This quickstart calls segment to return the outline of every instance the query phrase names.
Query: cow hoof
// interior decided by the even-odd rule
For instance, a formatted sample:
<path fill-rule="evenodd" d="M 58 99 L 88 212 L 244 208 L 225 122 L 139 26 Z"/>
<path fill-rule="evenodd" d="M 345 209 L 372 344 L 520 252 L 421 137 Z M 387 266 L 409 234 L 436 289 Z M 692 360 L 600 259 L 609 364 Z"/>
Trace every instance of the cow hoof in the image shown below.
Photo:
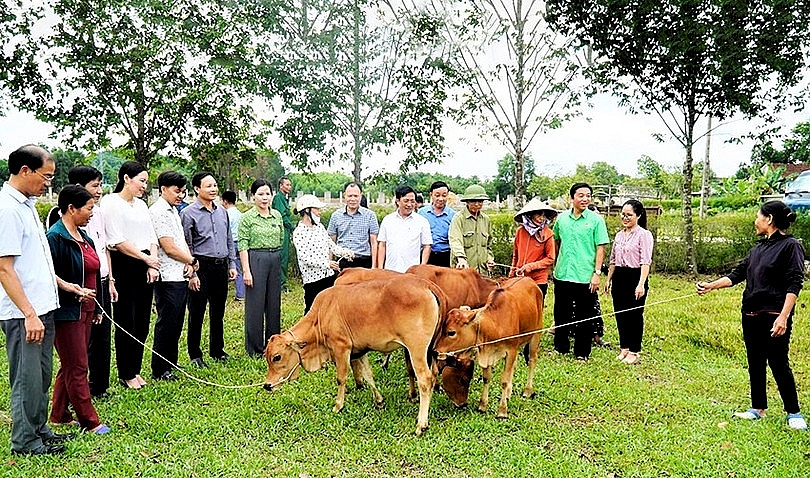
<path fill-rule="evenodd" d="M 412 403 L 419 403 L 419 397 L 415 395 L 416 396 L 409 396 L 409 401 Z"/>
<path fill-rule="evenodd" d="M 496 419 L 508 419 L 508 413 L 504 412 L 505 413 L 499 413 L 496 415 Z"/>
<path fill-rule="evenodd" d="M 339 413 L 343 408 L 343 406 L 335 405 L 332 410 L 333 413 Z"/>
<path fill-rule="evenodd" d="M 457 410 L 466 410 L 468 407 L 468 403 L 464 403 L 460 404 L 454 404 Z"/>
<path fill-rule="evenodd" d="M 364 384 L 362 383 L 356 383 L 356 390 L 364 390 L 365 388 Z"/>
<path fill-rule="evenodd" d="M 478 412 L 482 413 L 482 414 L 487 412 L 487 408 L 485 407 L 482 408 L 480 405 L 477 409 Z"/>
<path fill-rule="evenodd" d="M 528 399 L 532 399 L 536 398 L 537 394 L 536 392 L 532 391 L 524 391 L 522 397 Z"/>
<path fill-rule="evenodd" d="M 377 409 L 383 409 L 385 405 L 385 401 L 384 400 L 380 400 L 374 404 Z"/>
<path fill-rule="evenodd" d="M 428 428 L 428 426 L 423 426 L 425 427 L 417 427 L 415 432 L 416 436 L 420 436 L 424 434 L 424 433 Z"/>

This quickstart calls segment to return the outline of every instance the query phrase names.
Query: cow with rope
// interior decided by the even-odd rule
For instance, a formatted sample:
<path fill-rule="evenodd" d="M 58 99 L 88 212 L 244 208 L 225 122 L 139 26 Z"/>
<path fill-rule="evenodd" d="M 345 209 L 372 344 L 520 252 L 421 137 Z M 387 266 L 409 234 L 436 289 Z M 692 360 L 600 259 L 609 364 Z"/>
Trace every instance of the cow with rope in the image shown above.
<path fill-rule="evenodd" d="M 461 360 L 475 358 L 481 368 L 484 383 L 478 409 L 484 413 L 488 408 L 490 383 L 493 375 L 493 367 L 505 356 L 506 362 L 501 377 L 501 397 L 496 418 L 508 418 L 507 402 L 511 395 L 514 371 L 519 351 L 525 344 L 529 343 L 528 378 L 522 397 L 527 398 L 533 395 L 533 377 L 538 353 L 539 337 L 543 324 L 543 295 L 531 279 L 524 277 L 509 280 L 489 295 L 486 305 L 479 309 L 460 308 L 451 310 L 440 328 L 434 349 L 439 360 L 452 366 Z"/>
<path fill-rule="evenodd" d="M 416 434 L 421 435 L 428 427 L 428 413 L 435 379 L 429 361 L 432 342 L 440 321 L 446 310 L 446 301 L 441 290 L 433 284 L 413 276 L 404 274 L 393 279 L 375 280 L 347 285 L 336 285 L 320 293 L 316 298 L 310 311 L 301 320 L 288 330 L 271 337 L 265 351 L 268 369 L 264 388 L 269 391 L 276 390 L 284 383 L 297 377 L 301 367 L 308 371 L 315 371 L 332 361 L 336 366 L 338 389 L 334 412 L 340 412 L 344 406 L 348 373 L 351 359 L 356 359 L 356 368 L 371 390 L 375 405 L 382 408 L 384 400 L 374 382 L 370 366 L 365 354 L 372 350 L 387 353 L 404 346 L 411 361 L 419 391 L 419 407 Z"/>

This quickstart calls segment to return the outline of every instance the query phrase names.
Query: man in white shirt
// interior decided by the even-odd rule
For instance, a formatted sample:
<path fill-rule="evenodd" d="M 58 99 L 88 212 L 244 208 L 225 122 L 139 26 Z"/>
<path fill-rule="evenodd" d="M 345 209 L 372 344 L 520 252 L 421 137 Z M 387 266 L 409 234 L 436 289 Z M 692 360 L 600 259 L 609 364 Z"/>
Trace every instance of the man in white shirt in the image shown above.
<path fill-rule="evenodd" d="M 221 194 L 221 203 L 228 213 L 230 230 L 234 243 L 234 247 L 238 252 L 238 240 L 237 236 L 238 226 L 242 213 L 236 206 L 237 196 L 235 191 L 227 190 Z M 245 287 L 243 279 L 241 261 L 238 253 L 236 256 L 237 276 L 235 280 L 235 294 L 234 299 L 238 301 L 243 301 L 245 296 Z"/>
<path fill-rule="evenodd" d="M 177 364 L 179 343 L 183 325 L 188 294 L 188 279 L 199 266 L 197 259 L 192 256 L 186 242 L 183 226 L 176 206 L 181 202 L 186 195 L 187 178 L 174 171 L 167 171 L 160 174 L 157 180 L 161 195 L 149 209 L 151 219 L 159 244 L 158 256 L 160 260 L 160 279 L 156 282 L 154 291 L 157 316 L 154 333 L 154 344 L 151 362 L 152 376 L 155 380 L 173 381 L 179 379 L 172 373 L 172 368 Z"/>
<path fill-rule="evenodd" d="M 0 237 L 0 326 L 5 334 L 11 392 L 11 439 L 12 455 L 52 455 L 64 452 L 62 442 L 73 436 L 56 434 L 47 426 L 50 383 L 52 378 L 52 359 L 55 330 L 52 312 L 59 307 L 56 278 L 50 250 L 41 221 L 35 207 L 36 197 L 42 194 L 54 178 L 55 162 L 48 152 L 34 145 L 26 145 L 11 153 L 8 162 L 10 176 L 0 192 L 0 222 L 4 230 Z"/>
<path fill-rule="evenodd" d="M 416 192 L 409 186 L 399 186 L 395 192 L 397 209 L 385 217 L 381 223 L 378 238 L 377 267 L 405 273 L 408 268 L 414 265 L 427 264 L 430 255 L 432 240 L 430 225 L 424 217 L 414 212 L 416 204 Z"/>

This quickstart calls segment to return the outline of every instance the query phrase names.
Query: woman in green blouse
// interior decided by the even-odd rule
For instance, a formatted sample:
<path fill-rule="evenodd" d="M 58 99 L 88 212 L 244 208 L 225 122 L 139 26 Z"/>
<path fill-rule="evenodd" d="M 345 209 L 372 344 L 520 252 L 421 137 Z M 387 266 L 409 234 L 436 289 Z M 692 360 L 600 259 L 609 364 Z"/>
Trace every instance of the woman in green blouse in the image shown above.
<path fill-rule="evenodd" d="M 245 346 L 248 357 L 262 357 L 265 346 L 271 335 L 280 333 L 281 298 L 281 288 L 280 249 L 283 237 L 283 221 L 280 213 L 270 207 L 273 195 L 270 183 L 263 179 L 256 179 L 251 186 L 254 207 L 244 213 L 240 220 L 237 234 L 244 281 L 246 287 L 245 304 Z"/>

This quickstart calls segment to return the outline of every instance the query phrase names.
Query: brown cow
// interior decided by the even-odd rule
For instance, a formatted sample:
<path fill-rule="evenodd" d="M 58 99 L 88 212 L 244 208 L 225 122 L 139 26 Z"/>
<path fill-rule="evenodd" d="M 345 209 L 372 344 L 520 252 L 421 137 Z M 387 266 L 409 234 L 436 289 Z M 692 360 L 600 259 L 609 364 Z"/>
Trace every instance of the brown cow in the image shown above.
<path fill-rule="evenodd" d="M 360 358 L 371 350 L 389 353 L 402 346 L 410 355 L 419 388 L 419 410 L 416 431 L 419 436 L 428 428 L 428 412 L 435 378 L 428 363 L 431 343 L 439 324 L 442 308 L 441 291 L 433 284 L 415 277 L 401 275 L 395 280 L 375 280 L 349 285 L 336 285 L 317 295 L 310 312 L 289 330 L 271 337 L 264 353 L 269 366 L 264 389 L 273 390 L 288 380 L 296 378 L 299 365 L 308 371 L 314 371 L 331 361 L 336 362 L 338 393 L 333 411 L 338 412 L 344 407 L 347 376 L 351 358 Z M 367 359 L 358 362 L 363 377 L 368 383 L 377 406 L 382 406 L 383 398 L 375 384 Z"/>
<path fill-rule="evenodd" d="M 403 273 L 391 270 L 383 269 L 349 268 L 340 271 L 334 285 L 346 285 L 359 283 L 371 280 L 381 280 L 390 279 L 402 276 Z"/>
<path fill-rule="evenodd" d="M 489 398 L 489 389 L 493 368 L 505 355 L 506 363 L 501 378 L 502 393 L 496 417 L 505 419 L 508 415 L 507 402 L 511 395 L 515 364 L 518 352 L 524 344 L 529 343 L 529 371 L 523 397 L 530 397 L 533 392 L 533 376 L 538 353 L 539 333 L 525 335 L 504 340 L 502 339 L 542 329 L 543 298 L 542 293 L 532 280 L 524 277 L 509 281 L 491 293 L 485 306 L 477 310 L 455 309 L 451 310 L 446 321 L 441 325 L 435 348 L 440 359 L 445 359 L 452 365 L 456 357 L 470 358 L 473 350 L 477 350 L 477 361 L 482 369 L 484 384 L 478 409 L 483 412 L 487 410 Z"/>

